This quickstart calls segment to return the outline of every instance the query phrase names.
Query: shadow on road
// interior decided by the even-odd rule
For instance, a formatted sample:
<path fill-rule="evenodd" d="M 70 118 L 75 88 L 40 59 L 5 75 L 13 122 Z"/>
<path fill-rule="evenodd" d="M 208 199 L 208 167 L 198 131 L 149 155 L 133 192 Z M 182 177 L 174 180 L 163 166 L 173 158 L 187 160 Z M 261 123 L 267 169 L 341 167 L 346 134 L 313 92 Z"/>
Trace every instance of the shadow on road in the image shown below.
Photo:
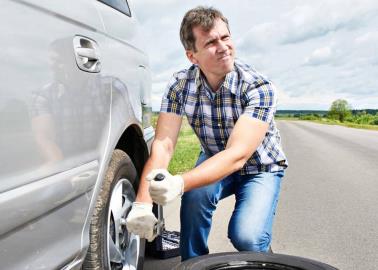
<path fill-rule="evenodd" d="M 163 260 L 154 258 L 155 257 L 147 256 L 145 257 L 144 268 L 142 269 L 147 270 L 169 270 L 173 268 L 173 267 L 181 262 L 181 257 L 176 257 L 168 259 Z"/>

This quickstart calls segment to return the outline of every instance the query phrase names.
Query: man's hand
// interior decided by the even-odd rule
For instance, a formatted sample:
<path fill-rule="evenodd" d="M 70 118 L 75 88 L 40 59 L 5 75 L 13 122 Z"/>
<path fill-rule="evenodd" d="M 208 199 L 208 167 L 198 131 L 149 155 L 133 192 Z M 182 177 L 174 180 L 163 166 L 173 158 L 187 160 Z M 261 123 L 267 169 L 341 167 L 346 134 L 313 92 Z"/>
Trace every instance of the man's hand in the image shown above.
<path fill-rule="evenodd" d="M 148 174 L 146 178 L 150 182 L 149 191 L 151 197 L 154 202 L 161 205 L 164 205 L 173 200 L 178 196 L 182 196 L 184 189 L 184 181 L 181 175 L 176 175 L 172 176 L 167 170 L 161 169 L 155 169 Z M 164 175 L 164 179 L 160 181 L 154 181 L 155 177 L 159 174 Z"/>
<path fill-rule="evenodd" d="M 134 202 L 131 210 L 126 220 L 126 224 L 128 231 L 141 237 L 146 239 L 150 242 L 152 242 L 156 236 L 156 231 L 154 231 L 155 225 L 157 224 L 157 220 L 155 216 L 152 211 L 152 204 L 148 203 Z"/>

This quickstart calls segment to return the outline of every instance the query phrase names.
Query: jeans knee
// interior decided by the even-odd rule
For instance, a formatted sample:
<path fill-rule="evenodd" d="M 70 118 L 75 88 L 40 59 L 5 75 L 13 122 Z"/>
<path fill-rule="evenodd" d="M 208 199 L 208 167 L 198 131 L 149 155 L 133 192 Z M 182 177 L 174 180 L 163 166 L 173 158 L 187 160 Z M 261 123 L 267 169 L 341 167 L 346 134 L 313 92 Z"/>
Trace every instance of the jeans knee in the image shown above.
<path fill-rule="evenodd" d="M 271 241 L 271 236 L 269 233 L 265 232 L 253 232 L 255 233 L 250 232 L 246 234 L 238 232 L 229 232 L 228 236 L 231 242 L 235 248 L 239 251 L 246 251 L 263 252 L 267 252 L 269 248 Z"/>
<path fill-rule="evenodd" d="M 216 207 L 216 202 L 213 194 L 207 190 L 205 189 L 195 189 L 190 191 L 183 194 L 182 198 L 182 202 L 181 206 L 187 211 L 191 212 L 192 213 L 196 212 L 200 212 L 205 209 L 208 210 L 214 210 Z"/>

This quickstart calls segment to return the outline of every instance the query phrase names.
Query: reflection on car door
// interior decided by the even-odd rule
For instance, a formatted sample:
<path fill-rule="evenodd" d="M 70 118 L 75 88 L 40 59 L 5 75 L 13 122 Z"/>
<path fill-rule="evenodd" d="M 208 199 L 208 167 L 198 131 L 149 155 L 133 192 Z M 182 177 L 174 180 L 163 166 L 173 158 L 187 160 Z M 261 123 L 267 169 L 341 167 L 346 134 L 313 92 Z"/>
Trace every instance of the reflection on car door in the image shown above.
<path fill-rule="evenodd" d="M 74 39 L 80 37 L 95 43 L 98 48 L 95 56 L 101 58 L 102 48 L 106 48 L 104 37 L 101 33 L 104 29 L 93 1 L 86 0 L 74 1 L 55 1 L 53 6 L 47 1 L 4 1 L 0 10 L 0 32 L 2 36 L 0 55 L 2 62 L 0 66 L 0 74 L 7 75 L 0 82 L 0 209 L 0 260 L 2 269 L 52 269 L 72 258 L 81 247 L 81 235 L 90 201 L 90 190 L 96 181 L 99 163 L 104 149 L 109 127 L 110 93 L 110 80 L 100 71 L 91 72 L 80 69 L 75 56 Z M 85 59 L 85 53 L 93 53 L 89 50 L 81 50 L 83 62 L 94 61 L 90 58 Z M 79 45 L 87 49 L 88 44 L 82 41 Z"/>

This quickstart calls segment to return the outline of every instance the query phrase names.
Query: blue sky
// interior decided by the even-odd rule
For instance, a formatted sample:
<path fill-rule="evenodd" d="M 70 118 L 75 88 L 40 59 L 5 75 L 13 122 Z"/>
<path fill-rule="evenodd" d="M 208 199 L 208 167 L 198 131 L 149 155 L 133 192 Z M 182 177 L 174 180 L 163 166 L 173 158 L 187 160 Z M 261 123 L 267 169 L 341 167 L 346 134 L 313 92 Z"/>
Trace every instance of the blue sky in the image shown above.
<path fill-rule="evenodd" d="M 278 109 L 328 109 L 334 100 L 340 98 L 346 99 L 355 109 L 378 108 L 378 0 L 319 0 L 315 1 L 287 0 L 283 1 L 261 0 L 210 1 L 146 0 L 133 0 L 131 3 L 140 22 L 152 71 L 152 91 L 153 109 L 158 111 L 161 98 L 170 77 L 176 71 L 190 66 L 180 41 L 178 32 L 182 17 L 187 10 L 198 5 L 212 6 L 219 9 L 228 19 L 238 58 L 251 65 L 271 79 L 279 88 L 279 102 Z"/>

